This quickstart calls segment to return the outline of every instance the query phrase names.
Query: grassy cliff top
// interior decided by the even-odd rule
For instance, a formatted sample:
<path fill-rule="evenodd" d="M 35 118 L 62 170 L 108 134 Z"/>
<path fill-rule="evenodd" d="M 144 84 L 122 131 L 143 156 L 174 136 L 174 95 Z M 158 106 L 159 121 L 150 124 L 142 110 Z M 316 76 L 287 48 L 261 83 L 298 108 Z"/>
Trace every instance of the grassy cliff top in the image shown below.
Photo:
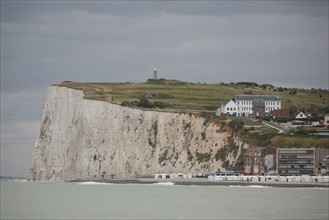
<path fill-rule="evenodd" d="M 210 84 L 190 83 L 173 80 L 159 79 L 161 80 L 149 80 L 144 83 L 85 83 L 66 81 L 54 85 L 82 90 L 84 91 L 86 99 L 105 101 L 117 104 L 122 104 L 122 102 L 137 102 L 142 98 L 146 98 L 152 102 L 161 102 L 166 104 L 166 108 L 178 110 L 199 110 L 203 111 L 207 110 L 214 111 L 220 106 L 221 102 L 232 99 L 236 95 L 241 94 L 264 95 L 274 95 L 282 97 L 282 108 L 296 111 L 298 110 L 305 111 L 317 109 L 328 109 L 329 103 L 329 94 L 328 90 L 318 89 L 276 88 L 264 85 L 260 86 L 253 84 L 238 83 L 224 84 Z"/>
<path fill-rule="evenodd" d="M 56 86 L 67 87 L 84 91 L 86 99 L 105 101 L 121 105 L 124 102 L 138 102 L 148 94 L 148 100 L 153 103 L 157 102 L 161 102 L 166 104 L 167 111 L 174 111 L 176 112 L 197 110 L 201 111 L 201 116 L 205 118 L 205 122 L 211 120 L 223 120 L 228 123 L 225 118 L 217 117 L 212 113 L 206 113 L 206 111 L 214 111 L 220 106 L 221 102 L 229 100 L 238 94 L 269 95 L 274 95 L 282 97 L 282 108 L 292 110 L 293 112 L 298 110 L 305 111 L 317 109 L 329 111 L 329 93 L 327 90 L 317 89 L 275 88 L 270 86 L 261 86 L 250 84 L 222 84 L 211 84 L 189 83 L 173 80 L 162 80 L 149 80 L 144 83 L 83 83 L 67 81 L 54 85 Z M 248 126 L 246 126 L 242 135 L 243 140 L 247 143 L 265 147 L 269 145 L 286 148 L 297 147 L 323 147 L 328 148 L 328 136 L 292 135 L 277 134 L 277 130 L 268 127 L 252 121 L 242 118 L 234 118 L 233 120 Z M 255 126 L 257 126 L 249 131 L 248 128 Z"/>

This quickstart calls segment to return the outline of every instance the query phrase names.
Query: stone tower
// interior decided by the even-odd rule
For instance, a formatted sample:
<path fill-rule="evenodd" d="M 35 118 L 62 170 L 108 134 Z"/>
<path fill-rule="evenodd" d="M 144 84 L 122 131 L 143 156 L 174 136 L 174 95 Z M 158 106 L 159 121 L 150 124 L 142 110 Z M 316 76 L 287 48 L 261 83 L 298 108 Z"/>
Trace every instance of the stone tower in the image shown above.
<path fill-rule="evenodd" d="M 156 80 L 157 80 L 157 71 L 155 67 L 153 74 L 153 79 Z"/>

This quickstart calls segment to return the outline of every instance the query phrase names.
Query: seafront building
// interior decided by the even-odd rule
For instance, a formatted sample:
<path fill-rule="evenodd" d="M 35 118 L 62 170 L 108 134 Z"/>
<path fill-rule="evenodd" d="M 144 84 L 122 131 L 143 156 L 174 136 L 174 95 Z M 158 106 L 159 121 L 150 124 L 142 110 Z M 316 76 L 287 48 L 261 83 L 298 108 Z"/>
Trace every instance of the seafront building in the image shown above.
<path fill-rule="evenodd" d="M 244 161 L 244 175 L 279 175 L 283 176 L 294 175 L 329 175 L 329 149 L 323 148 L 292 148 L 284 149 L 286 148 L 264 147 L 251 146 L 243 153 Z"/>
<path fill-rule="evenodd" d="M 325 161 L 329 154 L 329 149 L 319 148 L 296 148 L 292 149 L 277 149 L 277 174 L 285 176 L 290 175 L 328 175 L 328 171 L 329 167 L 328 166 L 327 161 Z"/>
<path fill-rule="evenodd" d="M 258 175 L 271 174 L 275 173 L 276 169 L 276 152 L 277 148 L 271 147 L 265 147 L 267 148 L 262 147 L 250 146 L 246 151 L 243 156 L 244 158 L 244 173 L 247 175 Z"/>
<path fill-rule="evenodd" d="M 261 173 L 262 159 L 262 154 L 261 156 L 262 150 L 264 148 L 252 146 L 247 149 L 243 156 L 244 158 L 244 170 L 245 174 L 250 175 L 258 175 Z"/>
<path fill-rule="evenodd" d="M 235 95 L 233 99 L 227 102 L 223 102 L 220 108 L 218 108 L 216 114 L 219 115 L 244 116 L 253 117 L 263 116 L 270 113 L 271 111 L 281 109 L 281 99 L 279 96 L 261 95 Z"/>
<path fill-rule="evenodd" d="M 277 149 L 277 171 L 278 175 L 313 175 L 315 171 L 314 150 L 315 149 Z"/>

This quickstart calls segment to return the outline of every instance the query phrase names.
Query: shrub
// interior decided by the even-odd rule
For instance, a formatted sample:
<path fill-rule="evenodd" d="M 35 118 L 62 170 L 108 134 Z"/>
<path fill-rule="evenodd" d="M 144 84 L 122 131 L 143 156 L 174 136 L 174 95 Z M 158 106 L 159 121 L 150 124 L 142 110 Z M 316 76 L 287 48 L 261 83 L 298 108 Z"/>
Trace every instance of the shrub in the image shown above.
<path fill-rule="evenodd" d="M 144 98 L 140 99 L 140 100 L 137 106 L 139 107 L 148 108 L 154 108 L 154 104 L 151 102 L 147 100 L 149 99 Z"/>
<path fill-rule="evenodd" d="M 204 141 L 206 138 L 206 133 L 205 132 L 201 132 L 202 140 Z"/>
<path fill-rule="evenodd" d="M 155 101 L 154 104 L 155 107 L 163 109 L 164 108 L 168 108 L 166 107 L 172 108 L 173 106 L 169 104 L 163 102 Z"/>
<path fill-rule="evenodd" d="M 225 161 L 227 156 L 227 148 L 223 148 L 219 149 L 216 153 L 215 156 L 215 158 L 217 162 L 220 158 L 221 161 Z"/>
<path fill-rule="evenodd" d="M 211 157 L 211 153 L 210 152 L 208 153 L 200 153 L 196 152 L 196 160 L 199 162 L 207 162 L 209 161 Z"/>

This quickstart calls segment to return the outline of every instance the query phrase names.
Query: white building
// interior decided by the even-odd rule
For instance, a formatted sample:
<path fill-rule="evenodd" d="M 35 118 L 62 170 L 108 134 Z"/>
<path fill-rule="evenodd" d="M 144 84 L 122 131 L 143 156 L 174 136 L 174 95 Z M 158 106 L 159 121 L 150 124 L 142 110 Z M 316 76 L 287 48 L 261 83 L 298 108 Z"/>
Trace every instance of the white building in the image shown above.
<path fill-rule="evenodd" d="M 295 118 L 298 119 L 307 119 L 308 117 L 305 113 L 301 112 L 299 112 L 296 116 Z"/>
<path fill-rule="evenodd" d="M 230 102 L 223 102 L 220 109 L 224 109 L 222 110 L 225 111 L 225 114 L 228 114 L 232 115 L 237 114 L 237 111 L 238 107 L 234 101 L 232 100 L 228 101 Z M 220 115 L 221 112 L 218 112 L 220 113 L 216 115 Z"/>
<path fill-rule="evenodd" d="M 328 114 L 324 116 L 324 125 L 329 125 L 329 114 Z"/>
<path fill-rule="evenodd" d="M 279 96 L 257 95 L 236 95 L 231 101 L 222 103 L 221 108 L 218 109 L 216 114 L 218 115 L 225 114 L 240 116 L 249 116 L 254 115 L 255 105 L 255 101 L 264 103 L 263 107 L 265 113 L 269 113 L 274 110 L 281 109 L 281 99 Z"/>

